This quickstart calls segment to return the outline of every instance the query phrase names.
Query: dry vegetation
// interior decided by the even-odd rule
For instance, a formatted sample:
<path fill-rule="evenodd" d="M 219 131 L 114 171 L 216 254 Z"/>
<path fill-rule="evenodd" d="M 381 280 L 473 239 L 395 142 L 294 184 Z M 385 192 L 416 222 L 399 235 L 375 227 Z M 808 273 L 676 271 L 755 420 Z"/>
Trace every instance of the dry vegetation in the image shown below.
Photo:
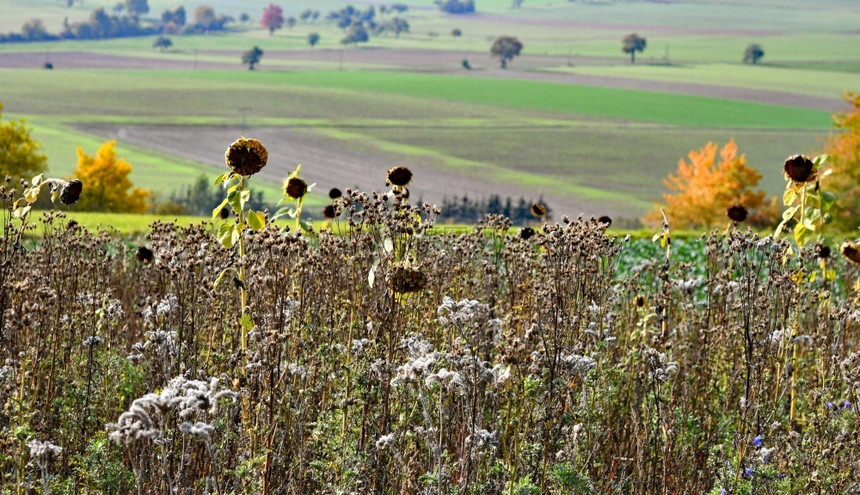
<path fill-rule="evenodd" d="M 0 371 L 0 489 L 13 493 L 720 493 L 840 493 L 856 491 L 860 402 L 860 309 L 855 298 L 859 268 L 820 245 L 787 255 L 788 241 L 737 231 L 712 234 L 690 244 L 695 262 L 683 263 L 669 249 L 646 255 L 641 244 L 606 236 L 606 222 L 567 219 L 514 235 L 506 218 L 492 216 L 469 232 L 430 235 L 435 210 L 411 205 L 395 185 L 394 191 L 368 194 L 351 190 L 333 203 L 340 214 L 329 230 L 296 233 L 258 225 L 240 232 L 238 248 L 226 249 L 208 225 L 181 227 L 159 222 L 139 245 L 87 231 L 58 215 L 50 217 L 40 242 L 26 240 L 28 225 L 7 215 L 0 251 L 0 339 L 4 359 Z M 3 199 L 10 207 L 19 195 L 6 186 Z"/>

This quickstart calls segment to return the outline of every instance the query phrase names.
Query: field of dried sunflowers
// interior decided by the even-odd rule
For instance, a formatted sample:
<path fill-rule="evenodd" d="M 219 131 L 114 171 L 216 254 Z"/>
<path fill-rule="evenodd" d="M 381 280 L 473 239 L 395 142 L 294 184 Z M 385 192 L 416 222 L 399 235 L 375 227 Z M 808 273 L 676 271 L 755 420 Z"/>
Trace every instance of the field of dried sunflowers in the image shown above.
<path fill-rule="evenodd" d="M 402 167 L 389 172 L 389 192 L 331 191 L 330 228 L 314 232 L 301 219 L 302 199 L 309 188 L 296 171 L 285 181 L 283 210 L 270 215 L 245 209 L 249 177 L 265 165 L 265 149 L 253 140 L 238 140 L 226 154 L 233 169 L 217 179 L 225 186 L 224 221 L 185 228 L 156 222 L 146 238 L 132 242 L 104 234 L 94 235 L 58 214 L 48 215 L 38 241 L 31 237 L 27 206 L 44 185 L 70 202 L 79 185 L 37 178 L 21 194 L 3 188 L 6 216 L 0 267 L 0 493 L 296 494 L 325 493 L 529 494 L 534 493 L 707 493 L 720 494 L 859 493 L 860 425 L 860 310 L 855 245 L 843 245 L 843 256 L 823 245 L 799 247 L 788 240 L 734 230 L 675 243 L 665 229 L 662 245 L 607 236 L 607 221 L 567 219 L 514 233 L 508 220 L 494 215 L 467 233 L 432 233 L 434 208 L 410 205 L 405 193 L 412 174 Z M 268 218 L 291 215 L 295 229 L 277 229 Z"/>

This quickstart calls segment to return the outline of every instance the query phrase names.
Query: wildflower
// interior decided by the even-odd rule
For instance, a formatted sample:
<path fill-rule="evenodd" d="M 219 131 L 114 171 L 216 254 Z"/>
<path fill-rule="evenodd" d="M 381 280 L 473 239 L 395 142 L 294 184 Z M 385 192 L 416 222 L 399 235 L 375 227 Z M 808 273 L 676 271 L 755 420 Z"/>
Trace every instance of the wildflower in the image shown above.
<path fill-rule="evenodd" d="M 329 198 L 333 200 L 339 198 L 343 195 L 342 194 L 341 190 L 337 188 L 331 188 L 328 194 Z"/>
<path fill-rule="evenodd" d="M 843 243 L 840 249 L 842 255 L 847 259 L 852 262 L 856 264 L 860 264 L 860 243 L 852 241 L 847 241 Z"/>
<path fill-rule="evenodd" d="M 268 153 L 266 149 L 259 140 L 241 137 L 229 146 L 225 154 L 226 165 L 236 174 L 244 176 L 250 176 L 260 171 L 267 164 Z"/>
<path fill-rule="evenodd" d="M 757 448 L 762 446 L 762 440 L 761 435 L 758 435 L 754 437 L 753 442 L 754 446 L 757 447 Z"/>
<path fill-rule="evenodd" d="M 531 208 L 531 212 L 534 216 L 539 218 L 543 217 L 547 215 L 547 211 L 546 209 L 542 204 L 538 203 L 534 203 Z"/>
<path fill-rule="evenodd" d="M 328 205 L 324 208 L 323 212 L 323 216 L 327 219 L 333 219 L 337 216 L 336 209 L 334 205 Z"/>
<path fill-rule="evenodd" d="M 397 293 L 407 293 L 416 292 L 422 290 L 428 281 L 426 275 L 419 271 L 411 268 L 403 267 L 395 267 L 390 277 L 390 281 L 392 290 Z"/>
<path fill-rule="evenodd" d="M 742 222 L 746 219 L 748 215 L 748 211 L 742 204 L 736 204 L 729 207 L 726 213 L 730 220 L 736 223 Z"/>
<path fill-rule="evenodd" d="M 73 179 L 65 184 L 60 191 L 60 201 L 66 205 L 72 205 L 78 201 L 82 192 L 83 185 L 81 181 L 77 179 Z"/>
<path fill-rule="evenodd" d="M 148 248 L 144 246 L 139 246 L 136 255 L 137 260 L 142 263 L 148 263 L 153 261 L 154 257 L 154 253 Z"/>
<path fill-rule="evenodd" d="M 306 193 L 308 189 L 308 184 L 301 178 L 293 176 L 285 180 L 283 187 L 284 195 L 294 199 L 302 198 Z"/>
<path fill-rule="evenodd" d="M 383 449 L 390 446 L 394 444 L 395 438 L 395 433 L 389 433 L 391 434 L 384 435 L 377 440 L 375 444 L 377 449 Z"/>
<path fill-rule="evenodd" d="M 784 172 L 787 178 L 791 179 L 794 183 L 803 183 L 811 181 L 815 178 L 814 166 L 812 161 L 808 158 L 802 155 L 793 155 L 786 160 L 784 166 Z"/>
<path fill-rule="evenodd" d="M 534 236 L 535 232 L 533 228 L 529 227 L 525 227 L 519 230 L 519 237 L 524 240 L 527 240 Z"/>
<path fill-rule="evenodd" d="M 407 186 L 410 182 L 412 178 L 412 173 L 406 166 L 397 166 L 388 170 L 387 175 L 387 182 L 394 186 L 403 187 Z"/>

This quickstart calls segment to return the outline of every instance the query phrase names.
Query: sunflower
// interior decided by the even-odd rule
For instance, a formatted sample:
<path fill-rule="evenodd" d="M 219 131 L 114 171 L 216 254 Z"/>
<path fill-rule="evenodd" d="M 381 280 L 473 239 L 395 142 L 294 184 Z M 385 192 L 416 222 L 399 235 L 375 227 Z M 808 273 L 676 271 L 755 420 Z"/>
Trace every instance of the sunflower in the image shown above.
<path fill-rule="evenodd" d="M 259 140 L 241 137 L 229 146 L 225 154 L 226 165 L 236 174 L 244 176 L 250 176 L 260 171 L 267 164 L 268 153 L 266 149 Z"/>

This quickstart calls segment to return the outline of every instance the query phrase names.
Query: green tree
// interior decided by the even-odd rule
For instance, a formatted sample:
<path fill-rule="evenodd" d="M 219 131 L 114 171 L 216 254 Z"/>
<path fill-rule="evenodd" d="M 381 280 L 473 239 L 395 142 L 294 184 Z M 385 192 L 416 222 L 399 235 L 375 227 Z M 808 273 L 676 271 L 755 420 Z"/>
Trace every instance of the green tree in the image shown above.
<path fill-rule="evenodd" d="M 23 120 L 4 122 L 0 119 L 0 178 L 7 176 L 12 178 L 14 185 L 22 178 L 28 180 L 34 176 L 47 170 L 47 158 L 42 152 L 40 144 L 32 138 Z M 2 117 L 2 103 L 0 103 L 0 117 Z"/>
<path fill-rule="evenodd" d="M 635 63 L 635 52 L 643 52 L 647 43 L 645 38 L 638 36 L 635 32 L 626 36 L 622 40 L 622 52 L 631 54 L 631 63 Z"/>
<path fill-rule="evenodd" d="M 363 24 L 360 22 L 353 22 L 347 31 L 345 36 L 340 43 L 345 45 L 352 43 L 356 45 L 359 43 L 367 42 L 369 39 L 369 35 Z"/>
<path fill-rule="evenodd" d="M 506 68 L 508 61 L 519 55 L 524 45 L 515 37 L 511 36 L 501 36 L 496 39 L 491 47 L 491 55 L 500 59 L 501 68 Z"/>
<path fill-rule="evenodd" d="M 314 32 L 308 34 L 308 43 L 312 48 L 318 43 L 320 39 L 320 35 L 318 33 Z"/>
<path fill-rule="evenodd" d="M 159 48 L 160 51 L 163 52 L 168 48 L 172 47 L 172 43 L 171 39 L 165 36 L 159 36 L 153 44 L 153 48 Z"/>
<path fill-rule="evenodd" d="M 248 65 L 250 70 L 254 70 L 255 65 L 259 63 L 262 57 L 264 52 L 258 47 L 256 46 L 251 49 L 243 53 L 242 58 L 242 63 Z"/>
<path fill-rule="evenodd" d="M 147 0 L 125 0 L 125 8 L 129 15 L 146 15 L 149 11 L 149 6 Z"/>
<path fill-rule="evenodd" d="M 46 29 L 42 20 L 37 18 L 35 18 L 24 23 L 21 30 L 24 38 L 33 41 L 42 40 L 50 37 Z"/>
<path fill-rule="evenodd" d="M 749 45 L 746 49 L 744 54 L 743 61 L 745 63 L 757 64 L 758 62 L 765 54 L 762 48 L 759 44 L 754 43 Z"/>

